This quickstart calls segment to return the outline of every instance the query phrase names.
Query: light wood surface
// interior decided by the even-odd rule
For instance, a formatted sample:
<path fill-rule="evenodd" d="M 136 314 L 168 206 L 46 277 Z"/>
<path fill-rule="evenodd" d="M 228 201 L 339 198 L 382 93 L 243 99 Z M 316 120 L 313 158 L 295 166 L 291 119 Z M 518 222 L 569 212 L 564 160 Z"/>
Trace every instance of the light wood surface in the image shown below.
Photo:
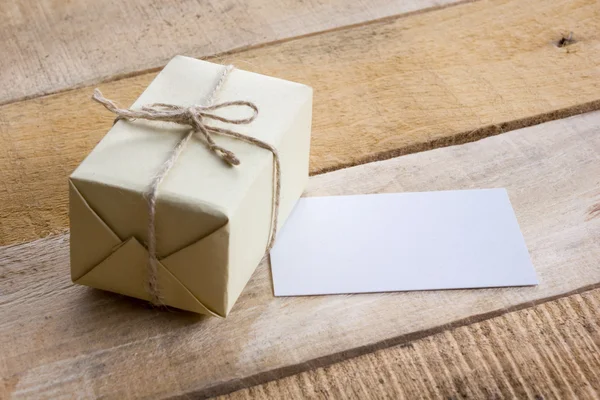
<path fill-rule="evenodd" d="M 346 166 L 466 141 L 600 107 L 600 37 L 600 2 L 589 0 L 547 2 L 543 0 L 499 0 L 470 3 L 424 13 L 312 36 L 216 58 L 220 62 L 232 62 L 239 67 L 308 84 L 315 88 L 313 136 L 311 146 L 311 172 L 318 173 Z M 90 99 L 92 87 L 7 105 L 0 107 L 0 231 L 0 245 L 32 240 L 67 228 L 67 177 L 106 132 L 113 117 Z M 100 86 L 105 94 L 125 105 L 132 103 L 155 75 L 144 74 Z M 573 30 L 577 43 L 561 48 L 554 46 L 563 30 Z"/>
<path fill-rule="evenodd" d="M 454 325 L 462 325 L 564 295 L 596 287 L 600 281 L 600 242 L 600 215 L 595 211 L 600 203 L 600 189 L 596 177 L 600 176 L 600 111 L 523 129 L 460 146 L 449 147 L 345 169 L 311 178 L 307 195 L 322 195 L 498 187 L 507 188 L 541 284 L 536 287 L 286 298 L 273 298 L 267 263 L 261 264 L 228 319 L 201 318 L 185 313 L 148 309 L 135 300 L 70 284 L 68 270 L 68 236 L 62 235 L 0 249 L 0 269 L 3 281 L 0 303 L 3 323 L 0 327 L 0 376 L 6 376 L 4 390 L 17 398 L 53 398 L 65 393 L 81 397 L 131 398 L 149 396 L 188 395 L 196 397 L 221 393 L 411 340 Z"/>
<path fill-rule="evenodd" d="M 257 45 L 390 16 L 453 3 L 457 0 L 415 0 L 403 1 L 367 0 L 350 2 L 341 0 L 250 0 L 205 1 L 187 0 L 170 1 L 152 0 L 106 1 L 84 0 L 33 1 L 17 0 L 4 3 L 0 10 L 0 72 L 0 104 L 80 86 L 164 65 L 173 55 L 180 54 L 201 57 L 225 52 L 233 49 Z"/>
<path fill-rule="evenodd" d="M 563 298 L 482 322 L 445 331 L 429 337 L 365 355 L 326 367 L 316 369 L 222 396 L 219 400 L 270 399 L 339 399 L 343 398 L 362 399 L 531 399 L 596 399 L 600 397 L 600 288 L 591 291 Z"/>
<path fill-rule="evenodd" d="M 383 158 L 469 140 L 598 107 L 598 73 L 589 66 L 598 63 L 598 6 L 593 1 L 519 2 L 482 1 L 477 4 L 407 18 L 399 25 L 394 19 L 236 53 L 214 60 L 234 62 L 242 68 L 299 80 L 314 85 L 323 107 L 315 110 L 315 137 L 322 159 L 329 152 L 339 162 L 324 166 L 312 160 L 313 173 L 337 168 L 374 158 Z M 284 0 L 246 10 L 241 3 L 204 2 L 220 12 L 215 17 L 218 28 L 195 36 L 198 26 L 186 11 L 200 6 L 187 0 L 166 6 L 161 2 L 103 2 L 101 11 L 88 0 L 29 3 L 21 0 L 0 7 L 1 103 L 124 76 L 133 77 L 101 86 L 127 105 L 143 90 L 153 74 L 139 74 L 139 70 L 161 66 L 173 53 L 202 56 L 332 28 L 445 2 L 333 2 Z M 448 327 L 443 326 L 381 343 L 220 386 L 219 390 L 251 385 L 397 343 L 401 345 L 233 394 L 233 398 L 359 397 L 364 398 L 465 397 L 568 398 L 597 398 L 600 294 L 597 289 L 412 342 L 416 338 Z M 201 363 L 203 357 L 221 355 L 215 351 L 185 353 L 185 345 L 191 341 L 218 341 L 213 336 L 193 331 L 198 324 L 177 313 L 167 316 L 156 310 L 140 310 L 140 304 L 97 292 L 77 292 L 68 281 L 64 243 L 60 255 L 38 245 L 7 255 L 7 248 L 0 249 L 0 399 L 12 392 L 15 398 L 37 398 L 40 391 L 55 399 L 61 391 L 77 390 L 66 395 L 92 398 L 118 376 L 122 398 L 141 396 L 150 391 L 158 397 L 195 392 L 193 372 L 177 376 L 186 363 Z M 51 96 L 0 108 L 0 244 L 18 243 L 63 230 L 66 222 L 66 176 L 105 133 L 111 117 L 88 107 L 90 88 L 64 96 Z M 138 366 L 163 368 L 163 374 L 122 376 Z M 572 30 L 576 43 L 560 49 L 552 45 Z M 587 210 L 588 219 L 600 218 L 600 203 Z M 346 151 L 342 133 L 347 131 L 356 148 Z M 39 261 L 14 267 L 14 262 L 40 257 Z M 248 351 L 256 351 L 260 337 L 253 337 Z M 469 128 L 454 130 L 463 119 Z M 122 39 L 126 30 L 139 36 Z M 125 55 L 121 44 L 135 48 Z M 600 260 L 597 250 L 586 257 Z M 224 36 L 220 26 L 228 26 L 228 37 Z M 211 25 L 203 13 L 198 20 Z M 443 174 L 445 165 L 434 165 Z M 531 170 L 545 166 L 532 163 Z M 127 352 L 119 356 L 118 345 Z M 12 303 L 5 303 L 10 290 Z M 158 23 L 164 14 L 168 22 Z M 411 125 L 403 124 L 406 114 Z"/>

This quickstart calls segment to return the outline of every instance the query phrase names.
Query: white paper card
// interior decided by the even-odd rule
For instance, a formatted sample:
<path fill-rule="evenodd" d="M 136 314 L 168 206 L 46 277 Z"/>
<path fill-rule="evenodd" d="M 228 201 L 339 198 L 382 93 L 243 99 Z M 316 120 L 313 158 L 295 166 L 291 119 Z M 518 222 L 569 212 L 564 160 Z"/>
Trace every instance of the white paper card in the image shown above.
<path fill-rule="evenodd" d="M 444 289 L 495 287 L 534 285 L 538 283 L 526 246 L 506 191 L 502 189 L 471 190 L 301 198 L 279 234 L 271 255 L 271 261 L 275 295 L 281 296 Z"/>

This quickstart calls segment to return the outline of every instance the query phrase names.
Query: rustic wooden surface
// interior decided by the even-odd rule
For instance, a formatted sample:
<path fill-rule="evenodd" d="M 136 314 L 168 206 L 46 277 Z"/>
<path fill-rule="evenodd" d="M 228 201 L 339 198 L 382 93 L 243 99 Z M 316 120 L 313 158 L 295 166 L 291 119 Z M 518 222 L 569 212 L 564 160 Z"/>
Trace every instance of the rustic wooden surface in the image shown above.
<path fill-rule="evenodd" d="M 372 353 L 329 366 L 320 368 L 222 396 L 220 400 L 268 399 L 330 399 L 343 398 L 368 399 L 502 399 L 507 398 L 532 399 L 596 399 L 600 397 L 600 288 L 557 300 L 475 324 L 448 330 L 426 338 Z"/>
<path fill-rule="evenodd" d="M 167 1 L 157 0 L 113 0 L 37 1 L 17 0 L 4 3 L 0 9 L 0 72 L 0 104 L 80 86 L 164 65 L 175 54 L 192 55 L 198 57 L 217 54 L 239 48 L 257 45 L 390 16 L 454 3 L 457 0 L 416 0 L 404 1 L 368 0 L 349 2 L 341 0 L 251 0 L 204 1 L 190 0 Z"/>
<path fill-rule="evenodd" d="M 260 266 L 227 320 L 197 317 L 188 313 L 147 309 L 139 301 L 70 284 L 68 269 L 68 236 L 60 235 L 36 242 L 0 248 L 0 269 L 4 282 L 0 300 L 3 323 L 0 327 L 1 374 L 13 384 L 5 390 L 18 398 L 53 398 L 70 392 L 80 397 L 134 398 L 147 396 L 188 395 L 196 397 L 221 393 L 421 337 L 454 325 L 461 325 L 600 285 L 600 215 L 596 211 L 600 203 L 600 111 L 518 130 L 469 144 L 433 150 L 312 177 L 306 195 L 325 195 L 499 187 L 507 188 L 541 284 L 535 287 L 285 298 L 273 298 L 267 263 Z"/>
<path fill-rule="evenodd" d="M 242 68 L 299 80 L 316 86 L 319 104 L 333 104 L 316 110 L 315 133 L 322 137 L 321 151 L 334 151 L 333 167 L 312 163 L 313 173 L 366 161 L 334 153 L 348 145 L 337 134 L 346 131 L 374 157 L 387 157 L 468 140 L 598 107 L 598 72 L 589 67 L 598 61 L 598 5 L 591 1 L 534 2 L 522 5 L 515 1 L 483 1 L 396 21 L 394 19 L 236 53 L 214 60 L 235 62 Z M 161 65 L 174 53 L 202 56 L 382 17 L 400 7 L 399 12 L 447 2 L 404 2 L 357 2 L 356 9 L 336 1 L 328 14 L 326 2 L 309 0 L 289 14 L 281 7 L 296 2 L 284 0 L 267 7 L 239 12 L 242 4 L 209 2 L 215 11 L 233 4 L 231 21 L 217 16 L 233 37 L 224 37 L 220 27 L 198 36 L 184 34 L 197 28 L 184 1 L 165 8 L 162 3 L 104 2 L 102 12 L 94 12 L 94 5 L 64 0 L 33 5 L 19 0 L 0 8 L 1 87 L 0 104 L 130 74 L 131 78 L 101 86 L 127 105 L 143 90 L 153 74 L 139 75 L 139 70 Z M 409 397 L 496 397 L 545 398 L 598 397 L 598 314 L 598 289 L 445 333 L 239 392 L 232 397 L 333 397 L 390 398 Z M 112 385 L 102 356 L 121 363 L 117 375 L 143 364 L 164 363 L 175 344 L 167 344 L 152 323 L 184 326 L 187 320 L 139 309 L 141 305 L 96 292 L 74 295 L 63 264 L 42 248 L 39 256 L 50 270 L 40 274 L 38 264 L 12 273 L 14 260 L 0 254 L 0 293 L 5 295 L 22 273 L 22 302 L 32 302 L 39 293 L 47 293 L 44 304 L 23 318 L 14 314 L 5 322 L 6 304 L 0 303 L 3 341 L 36 347 L 26 356 L 40 363 L 33 373 L 47 385 L 35 387 L 16 371 L 23 367 L 13 347 L 9 357 L 0 351 L 0 399 L 8 392 L 17 397 L 35 397 L 35 389 L 50 395 L 85 383 L 81 396 L 94 397 L 95 388 Z M 0 108 L 0 244 L 19 243 L 62 230 L 65 225 L 65 197 L 61 197 L 64 178 L 106 131 L 110 117 L 83 107 L 90 93 L 88 89 Z M 143 338 L 120 330 L 122 338 L 114 338 L 110 327 L 123 328 L 128 317 L 145 315 L 148 330 Z M 104 346 L 111 341 L 128 349 L 145 346 L 151 355 L 116 360 Z M 184 391 L 170 370 L 160 377 L 170 383 L 162 388 L 161 397 Z M 132 397 L 146 383 L 154 387 L 153 375 L 130 381 L 127 396 Z M 54 325 L 52 304 L 63 313 L 72 312 L 75 323 L 60 319 Z M 572 30 L 576 42 L 560 49 L 553 43 Z M 106 322 L 98 325 L 82 316 L 82 304 Z M 139 36 L 124 39 L 120 32 L 142 30 L 148 40 L 139 46 Z M 191 361 L 180 347 L 169 367 Z M 244 380 L 243 385 L 258 383 L 281 375 L 269 374 Z M 133 62 L 118 45 L 135 46 Z M 600 204 L 588 210 L 588 219 L 599 218 Z M 352 122 L 348 125 L 327 117 L 329 111 Z M 589 255 L 596 263 L 600 257 L 597 251 Z M 164 14 L 168 16 L 164 25 L 156 23 Z M 244 20 L 247 15 L 259 15 L 255 21 Z M 330 143 L 320 131 L 334 136 Z M 84 126 L 88 114 L 91 130 Z M 302 368 L 322 365 L 316 361 Z"/>
<path fill-rule="evenodd" d="M 317 173 L 359 163 L 471 140 L 551 119 L 600 107 L 600 36 L 600 1 L 586 0 L 549 2 L 543 1 L 500 0 L 471 3 L 303 38 L 219 57 L 217 61 L 232 62 L 242 68 L 306 83 L 315 88 L 313 137 L 311 145 L 311 172 Z M 89 99 L 92 87 L 0 106 L 0 182 L 0 244 L 16 243 L 59 232 L 67 228 L 67 201 L 66 178 L 109 128 L 113 116 Z M 153 72 L 101 85 L 103 92 L 123 104 L 131 104 L 153 78 Z M 562 31 L 574 30 L 575 43 L 563 48 L 555 47 Z"/>

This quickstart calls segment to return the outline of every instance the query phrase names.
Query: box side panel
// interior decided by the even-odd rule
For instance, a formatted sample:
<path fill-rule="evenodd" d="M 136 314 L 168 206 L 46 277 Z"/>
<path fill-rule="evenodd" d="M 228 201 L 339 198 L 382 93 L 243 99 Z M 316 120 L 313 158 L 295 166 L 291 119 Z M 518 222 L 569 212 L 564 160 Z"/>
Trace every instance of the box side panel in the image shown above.
<path fill-rule="evenodd" d="M 71 254 L 71 275 L 74 282 L 144 299 L 149 298 L 146 292 L 146 275 L 139 273 L 131 274 L 138 269 L 145 270 L 147 263 L 148 255 L 144 247 L 138 244 L 145 254 L 141 257 L 138 250 L 135 257 L 122 257 L 123 249 L 119 248 L 123 243 L 138 242 L 137 237 L 146 237 L 147 219 L 147 209 L 141 205 L 145 202 L 142 195 L 93 182 L 70 182 Z M 227 223 L 223 226 L 219 226 L 209 235 L 187 246 L 162 260 L 165 270 L 161 272 L 164 282 L 159 278 L 159 286 L 165 289 L 164 300 L 165 304 L 200 313 L 198 301 L 216 314 L 224 316 L 226 312 L 225 306 L 226 302 L 229 229 Z M 110 215 L 118 215 L 123 212 L 123 218 L 131 218 L 130 222 L 134 222 L 136 218 L 142 222 L 129 225 L 132 231 L 119 237 L 113 231 L 93 209 L 75 185 L 86 187 L 95 199 L 115 199 L 114 206 L 120 209 Z M 174 208 L 176 212 L 171 211 L 172 223 L 181 225 L 199 223 L 205 215 L 183 212 L 170 204 L 166 204 L 159 212 Z M 190 296 L 194 297 L 199 301 L 181 300 Z M 171 232 L 176 232 L 177 226 L 171 226 Z M 182 285 L 180 294 L 176 289 L 177 285 Z M 136 226 L 140 229 L 137 236 L 134 230 Z M 118 252 L 121 256 L 114 256 Z M 164 228 L 161 232 L 167 232 Z M 130 281 L 135 277 L 136 281 Z"/>
<path fill-rule="evenodd" d="M 273 181 L 273 163 L 268 161 L 244 199 L 230 220 L 231 230 L 228 296 L 228 311 L 232 308 L 265 253 L 269 234 L 271 229 L 270 223 L 272 210 Z M 278 228 L 282 226 L 302 193 L 308 181 L 310 140 L 312 111 L 312 90 L 306 86 L 306 90 L 298 94 L 306 97 L 306 102 L 299 108 L 295 119 L 290 123 L 289 128 L 283 135 L 278 147 L 281 164 L 281 198 L 280 202 Z M 267 156 L 272 160 L 272 155 Z"/>
<path fill-rule="evenodd" d="M 306 97 L 306 101 L 299 109 L 296 118 L 289 127 L 289 131 L 284 136 L 279 149 L 281 155 L 282 173 L 281 201 L 280 206 L 278 228 L 281 228 L 308 184 L 309 174 L 310 146 L 312 122 L 312 89 L 306 86 L 306 91 L 302 94 Z"/>

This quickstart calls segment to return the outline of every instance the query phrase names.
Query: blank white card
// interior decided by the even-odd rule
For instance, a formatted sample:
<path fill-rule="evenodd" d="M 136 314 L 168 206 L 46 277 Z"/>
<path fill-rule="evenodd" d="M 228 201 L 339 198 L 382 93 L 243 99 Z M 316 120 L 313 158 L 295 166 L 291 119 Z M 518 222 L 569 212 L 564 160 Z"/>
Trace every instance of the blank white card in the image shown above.
<path fill-rule="evenodd" d="M 271 261 L 275 295 L 281 296 L 447 289 L 536 285 L 538 283 L 526 246 L 506 191 L 502 189 L 471 190 L 301 198 L 281 231 L 271 252 Z"/>

